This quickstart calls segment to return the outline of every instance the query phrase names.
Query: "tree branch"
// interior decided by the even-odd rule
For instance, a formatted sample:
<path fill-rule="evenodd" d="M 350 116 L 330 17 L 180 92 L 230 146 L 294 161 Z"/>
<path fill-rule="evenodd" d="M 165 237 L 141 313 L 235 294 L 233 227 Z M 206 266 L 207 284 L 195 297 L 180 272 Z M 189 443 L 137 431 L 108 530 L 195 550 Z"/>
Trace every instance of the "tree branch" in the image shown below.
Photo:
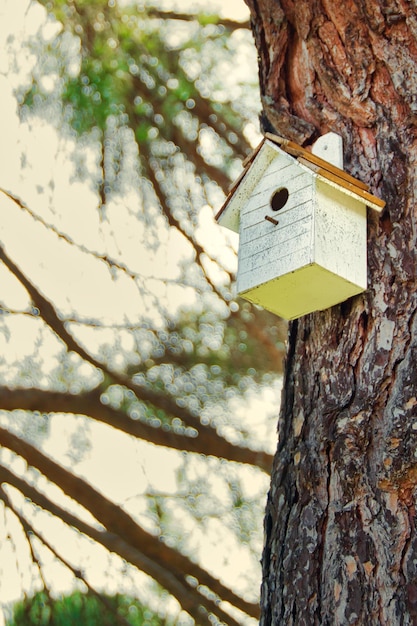
<path fill-rule="evenodd" d="M 173 11 L 165 11 L 154 8 L 150 8 L 146 10 L 148 16 L 163 19 L 168 19 L 186 21 L 198 21 L 200 25 L 212 24 L 215 25 L 222 26 L 230 32 L 240 29 L 250 29 L 250 24 L 249 20 L 239 21 L 220 17 L 216 15 L 206 14 L 192 14 Z"/>
<path fill-rule="evenodd" d="M 45 591 L 49 598 L 50 592 L 45 579 L 40 561 L 36 555 L 31 541 L 30 532 L 32 532 L 32 528 L 28 524 L 17 509 L 15 508 L 8 495 L 4 490 L 3 486 L 0 484 L 0 498 L 4 503 L 7 509 L 9 509 L 17 519 L 20 524 L 26 539 L 33 563 L 36 564 L 37 569 Z M 0 467 L 0 483 L 4 482 L 1 477 L 1 465 Z"/>
<path fill-rule="evenodd" d="M 223 295 L 215 284 L 210 278 L 202 262 L 202 256 L 205 255 L 210 258 L 208 254 L 201 245 L 197 242 L 193 236 L 188 234 L 177 219 L 172 214 L 166 202 L 165 195 L 157 178 L 150 164 L 150 155 L 147 145 L 142 145 L 142 152 L 145 158 L 142 161 L 148 178 L 152 184 L 157 198 L 158 198 L 162 212 L 165 216 L 170 226 L 175 228 L 187 239 L 194 249 L 196 256 L 196 263 L 200 268 L 207 282 L 214 292 L 223 300 Z M 232 277 L 231 273 L 227 272 L 231 280 Z"/>
<path fill-rule="evenodd" d="M 136 384 L 128 377 L 108 369 L 107 365 L 99 361 L 85 350 L 66 329 L 64 323 L 58 316 L 53 306 L 39 291 L 7 255 L 0 245 L 0 258 L 27 290 L 34 304 L 38 308 L 43 319 L 65 344 L 69 350 L 74 352 L 98 369 L 102 370 L 113 381 L 133 391 L 137 398 L 151 404 L 172 416 L 179 417 L 183 422 L 197 431 L 199 436 L 204 434 L 206 442 L 211 441 L 213 446 L 218 450 L 217 455 L 233 461 L 247 463 L 250 456 L 253 463 L 269 472 L 271 465 L 271 457 L 262 452 L 258 452 L 236 446 L 219 436 L 214 429 L 209 426 L 201 424 L 200 420 L 184 407 L 179 407 L 174 399 L 166 395 Z"/>
<path fill-rule="evenodd" d="M 257 606 L 247 602 L 235 594 L 207 572 L 184 555 L 164 544 L 144 530 L 134 521 L 126 511 L 109 500 L 81 478 L 76 476 L 46 456 L 33 446 L 15 435 L 0 427 L 0 444 L 8 448 L 26 460 L 28 464 L 36 468 L 49 480 L 57 485 L 71 498 L 80 504 L 94 516 L 110 533 L 123 537 L 123 541 L 143 553 L 145 557 L 159 564 L 162 568 L 187 584 L 187 576 L 191 576 L 214 592 L 219 598 L 232 604 L 250 615 L 257 616 L 259 610 Z M 214 608 L 211 604 L 208 610 L 217 613 L 217 604 Z M 210 600 L 203 596 L 199 600 L 200 604 Z"/>
<path fill-rule="evenodd" d="M 30 540 L 29 533 L 37 537 L 53 555 L 73 573 L 75 577 L 82 581 L 91 593 L 96 596 L 99 600 L 114 617 L 121 626 L 131 626 L 131 624 L 121 615 L 116 612 L 105 597 L 94 589 L 82 574 L 80 570 L 71 565 L 63 556 L 59 554 L 49 541 L 44 538 L 42 534 L 34 528 L 14 506 L 4 489 L 0 485 L 0 498 L 5 504 L 15 515 L 18 519 L 23 529 L 28 541 L 32 555 L 38 566 L 44 587 L 49 597 L 50 597 L 49 591 L 44 579 L 41 566 L 39 560 L 34 554 L 32 544 Z"/>
<path fill-rule="evenodd" d="M 145 278 L 141 275 L 129 269 L 125 264 L 106 254 L 103 254 L 98 251 L 92 250 L 84 245 L 76 242 L 68 235 L 54 226 L 50 224 L 40 216 L 34 212 L 18 197 L 11 192 L 0 187 L 0 192 L 10 199 L 29 215 L 46 229 L 55 234 L 57 238 L 72 246 L 81 252 L 90 256 L 94 257 L 97 261 L 102 262 L 111 269 L 116 269 L 123 273 L 131 279 L 136 282 L 140 281 L 144 282 Z M 140 288 L 147 291 L 147 293 L 152 295 L 152 292 L 146 289 L 146 287 L 143 283 Z M 151 278 L 146 276 L 146 279 Z"/>
<path fill-rule="evenodd" d="M 121 410 L 102 404 L 100 398 L 102 391 L 100 387 L 75 395 L 60 392 L 37 389 L 18 388 L 12 389 L 5 386 L 0 386 L 0 409 L 10 411 L 19 409 L 44 413 L 67 413 L 77 415 L 85 415 L 99 422 L 104 423 L 130 435 L 151 443 L 173 449 L 225 458 L 259 467 L 265 471 L 272 466 L 272 456 L 263 451 L 257 451 L 238 446 L 232 446 L 237 449 L 234 456 L 239 458 L 230 458 L 232 454 L 226 455 L 231 444 L 216 434 L 215 438 L 207 436 L 205 431 L 194 437 L 151 426 L 139 420 L 134 420 Z"/>
<path fill-rule="evenodd" d="M 121 557 L 151 577 L 168 590 L 193 617 L 200 621 L 201 616 L 197 608 L 201 600 L 200 594 L 193 587 L 189 588 L 180 581 L 173 572 L 167 570 L 157 561 L 152 560 L 147 557 L 137 548 L 130 545 L 117 534 L 99 529 L 84 522 L 76 516 L 56 504 L 22 479 L 16 476 L 7 468 L 0 465 L 0 481 L 11 484 L 35 504 L 45 510 L 51 513 L 80 532 Z"/>

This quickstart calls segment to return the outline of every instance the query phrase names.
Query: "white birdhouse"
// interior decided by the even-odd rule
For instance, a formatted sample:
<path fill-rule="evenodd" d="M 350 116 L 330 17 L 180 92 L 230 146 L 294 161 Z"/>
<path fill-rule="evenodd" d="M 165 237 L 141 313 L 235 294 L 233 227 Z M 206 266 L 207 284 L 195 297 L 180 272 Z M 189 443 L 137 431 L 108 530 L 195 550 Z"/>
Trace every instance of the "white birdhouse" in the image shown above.
<path fill-rule="evenodd" d="M 237 289 L 239 295 L 287 319 L 293 319 L 314 311 L 325 309 L 367 289 L 367 245 L 366 206 L 381 212 L 386 203 L 368 192 L 368 187 L 342 170 L 342 152 L 341 137 L 330 132 L 315 143 L 312 153 L 291 142 L 268 133 L 259 146 L 244 164 L 245 168 L 231 190 L 216 218 L 221 225 L 239 233 Z M 327 161 L 317 155 L 325 155 Z"/>

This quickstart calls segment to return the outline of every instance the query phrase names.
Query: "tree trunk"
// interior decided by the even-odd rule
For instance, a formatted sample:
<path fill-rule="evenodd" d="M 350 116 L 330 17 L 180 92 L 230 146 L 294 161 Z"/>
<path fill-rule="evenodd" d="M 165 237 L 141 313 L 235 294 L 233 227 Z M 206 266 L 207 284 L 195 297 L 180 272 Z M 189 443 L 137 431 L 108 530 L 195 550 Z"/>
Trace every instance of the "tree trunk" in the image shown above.
<path fill-rule="evenodd" d="M 332 624 L 394 625 L 417 624 L 417 534 L 415 528 L 415 499 L 417 479 L 417 340 L 415 255 L 417 226 L 416 219 L 417 2 L 408 0 L 248 0 L 259 58 L 263 127 L 307 146 L 330 129 L 343 135 L 345 170 L 369 184 L 372 192 L 387 202 L 383 215 L 368 211 L 368 291 L 330 310 L 308 315 L 290 324 L 283 399 L 279 423 L 279 442 L 273 469 L 265 521 L 261 625 L 306 626 Z"/>

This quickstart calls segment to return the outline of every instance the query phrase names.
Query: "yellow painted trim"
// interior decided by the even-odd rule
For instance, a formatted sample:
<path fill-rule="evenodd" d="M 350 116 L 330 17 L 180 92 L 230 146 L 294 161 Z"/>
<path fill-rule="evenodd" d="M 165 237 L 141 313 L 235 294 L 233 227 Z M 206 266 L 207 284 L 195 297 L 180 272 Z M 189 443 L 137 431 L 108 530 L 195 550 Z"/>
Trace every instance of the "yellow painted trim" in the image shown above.
<path fill-rule="evenodd" d="M 364 291 L 367 286 L 354 284 L 314 263 L 272 280 L 239 294 L 242 297 L 274 313 L 283 318 L 290 320 L 318 310 L 324 310 L 342 302 L 351 297 Z"/>

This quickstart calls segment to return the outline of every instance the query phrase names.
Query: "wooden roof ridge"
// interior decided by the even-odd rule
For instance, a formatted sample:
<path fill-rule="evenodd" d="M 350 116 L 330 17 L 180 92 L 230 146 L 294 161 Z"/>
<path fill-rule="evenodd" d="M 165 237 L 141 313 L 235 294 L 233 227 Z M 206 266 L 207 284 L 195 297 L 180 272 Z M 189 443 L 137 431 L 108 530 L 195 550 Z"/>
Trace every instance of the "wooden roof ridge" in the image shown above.
<path fill-rule="evenodd" d="M 378 210 L 382 210 L 385 206 L 385 201 L 370 193 L 368 185 L 339 168 L 302 147 L 290 141 L 270 133 L 266 133 L 263 142 L 267 139 L 277 144 L 283 150 L 295 158 L 301 163 L 328 180 L 343 187 L 349 191 L 356 194 L 366 202 Z"/>
<path fill-rule="evenodd" d="M 236 180 L 230 186 L 224 202 L 215 217 L 216 221 L 220 218 L 231 198 L 250 168 L 251 164 L 255 157 L 258 153 L 264 142 L 264 138 L 254 151 L 249 155 L 245 159 L 242 163 L 244 168 Z"/>
<path fill-rule="evenodd" d="M 315 172 L 318 167 L 325 171 L 327 171 L 366 191 L 369 191 L 369 186 L 346 172 L 340 168 L 319 157 L 308 150 L 289 140 L 282 139 L 281 137 L 266 132 L 265 138 L 270 140 L 277 144 L 282 149 L 299 160 L 303 159 L 308 162 L 304 164 L 307 165 L 310 163 L 317 167 L 312 168 Z"/>
<path fill-rule="evenodd" d="M 277 145 L 281 149 L 297 160 L 301 164 L 307 167 L 316 174 L 358 196 L 375 209 L 381 211 L 385 206 L 385 201 L 370 193 L 368 185 L 338 167 L 315 155 L 308 150 L 289 140 L 268 132 L 266 132 L 260 143 L 242 162 L 243 170 L 237 179 L 234 181 L 229 189 L 226 199 L 216 216 L 217 221 L 224 211 L 230 199 L 247 173 L 266 140 L 269 140 Z"/>

